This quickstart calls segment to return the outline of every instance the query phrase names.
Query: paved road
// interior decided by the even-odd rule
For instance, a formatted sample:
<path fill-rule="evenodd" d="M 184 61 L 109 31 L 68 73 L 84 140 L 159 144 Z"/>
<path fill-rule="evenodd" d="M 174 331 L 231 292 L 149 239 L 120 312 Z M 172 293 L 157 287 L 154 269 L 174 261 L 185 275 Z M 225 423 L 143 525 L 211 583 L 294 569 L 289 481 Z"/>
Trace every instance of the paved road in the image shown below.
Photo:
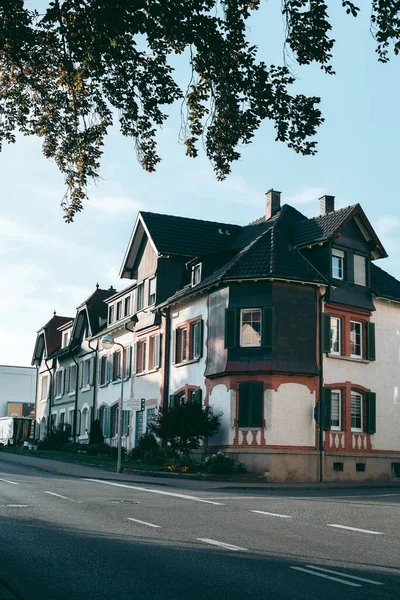
<path fill-rule="evenodd" d="M 260 491 L 248 492 L 225 488 L 217 483 L 193 489 L 193 483 L 163 481 L 137 477 L 134 481 L 107 480 L 104 472 L 90 470 L 87 479 L 42 472 L 11 462 L 0 454 L 0 581 L 21 600 L 136 600 L 235 599 L 307 600 L 400 599 L 400 490 L 394 488 L 370 490 L 320 491 Z"/>

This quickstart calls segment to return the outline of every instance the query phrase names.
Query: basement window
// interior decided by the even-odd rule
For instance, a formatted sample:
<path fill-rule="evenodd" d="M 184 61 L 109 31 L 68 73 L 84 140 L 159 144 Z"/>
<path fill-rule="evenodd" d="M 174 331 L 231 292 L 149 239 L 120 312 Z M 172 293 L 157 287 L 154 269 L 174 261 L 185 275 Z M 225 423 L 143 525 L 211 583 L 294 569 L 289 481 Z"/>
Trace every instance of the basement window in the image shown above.
<path fill-rule="evenodd" d="M 333 470 L 336 471 L 343 471 L 344 463 L 342 462 L 334 462 L 333 465 Z"/>
<path fill-rule="evenodd" d="M 392 463 L 391 466 L 392 476 L 399 477 L 400 477 L 400 462 L 396 462 L 398 463 Z"/>
<path fill-rule="evenodd" d="M 356 472 L 365 472 L 366 468 L 366 467 L 365 463 L 356 463 Z"/>

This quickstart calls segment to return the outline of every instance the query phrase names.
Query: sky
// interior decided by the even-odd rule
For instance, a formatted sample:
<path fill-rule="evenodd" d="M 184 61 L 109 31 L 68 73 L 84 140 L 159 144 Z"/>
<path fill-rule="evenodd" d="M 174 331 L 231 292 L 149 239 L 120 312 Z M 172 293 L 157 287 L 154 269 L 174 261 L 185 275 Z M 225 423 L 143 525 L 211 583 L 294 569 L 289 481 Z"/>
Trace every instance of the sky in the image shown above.
<path fill-rule="evenodd" d="M 185 147 L 179 142 L 180 104 L 171 108 L 170 117 L 158 136 L 162 162 L 154 174 L 145 173 L 137 161 L 132 141 L 123 138 L 116 127 L 110 131 L 103 156 L 100 181 L 89 189 L 90 201 L 71 225 L 64 224 L 60 203 L 65 190 L 63 179 L 55 164 L 42 157 L 40 139 L 20 137 L 15 145 L 4 146 L 0 156 L 0 176 L 3 190 L 0 208 L 0 278 L 2 290 L 0 297 L 0 364 L 30 365 L 37 332 L 54 314 L 73 317 L 77 306 L 93 292 L 97 282 L 103 289 L 113 285 L 118 291 L 128 286 L 129 280 L 119 280 L 118 274 L 138 211 L 145 210 L 245 225 L 265 213 L 265 191 L 273 188 L 282 192 L 282 202 L 292 205 L 309 217 L 319 215 L 319 197 L 324 194 L 335 195 L 336 208 L 360 203 L 390 256 L 376 263 L 400 280 L 399 139 L 398 99 L 400 94 L 400 57 L 393 57 L 388 65 L 378 63 L 373 40 L 369 30 L 369 10 L 364 10 L 356 20 L 347 16 L 338 2 L 332 3 L 331 16 L 336 41 L 333 63 L 336 76 L 325 75 L 318 67 L 291 65 L 297 79 L 292 92 L 320 96 L 325 121 L 318 132 L 318 155 L 304 158 L 274 140 L 274 129 L 270 122 L 263 123 L 251 144 L 243 148 L 241 160 L 233 165 L 232 173 L 225 182 L 217 182 L 211 165 L 203 153 L 196 160 L 185 157 Z M 284 27 L 280 10 L 282 0 L 261 0 L 261 7 L 249 24 L 249 39 L 259 47 L 259 58 L 270 64 L 283 64 Z M 176 63 L 178 82 L 185 83 L 188 73 L 181 57 Z M 41 4 L 31 0 L 30 5 Z"/>

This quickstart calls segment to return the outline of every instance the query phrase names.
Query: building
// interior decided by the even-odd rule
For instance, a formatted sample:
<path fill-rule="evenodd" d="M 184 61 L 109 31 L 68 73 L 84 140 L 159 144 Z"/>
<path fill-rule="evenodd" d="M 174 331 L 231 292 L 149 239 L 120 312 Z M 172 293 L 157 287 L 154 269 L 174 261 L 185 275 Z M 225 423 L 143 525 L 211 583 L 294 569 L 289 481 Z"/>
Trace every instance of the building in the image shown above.
<path fill-rule="evenodd" d="M 13 416 L 22 417 L 31 417 L 33 414 L 35 403 L 36 377 L 36 369 L 32 367 L 28 367 L 0 365 L 0 417 L 9 417 Z"/>

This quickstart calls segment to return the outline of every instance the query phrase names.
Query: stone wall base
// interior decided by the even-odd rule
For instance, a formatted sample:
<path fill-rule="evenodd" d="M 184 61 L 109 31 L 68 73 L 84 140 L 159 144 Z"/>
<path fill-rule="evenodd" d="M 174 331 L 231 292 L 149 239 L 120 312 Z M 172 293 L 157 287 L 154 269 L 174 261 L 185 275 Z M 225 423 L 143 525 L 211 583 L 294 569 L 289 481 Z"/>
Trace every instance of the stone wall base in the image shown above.
<path fill-rule="evenodd" d="M 314 482 L 318 481 L 318 455 L 317 451 L 265 450 L 244 450 L 233 448 L 220 448 L 225 454 L 232 457 L 235 461 L 242 462 L 247 468 L 249 472 L 264 474 L 267 481 L 272 482 Z M 325 452 L 323 461 L 324 467 L 324 481 L 328 482 L 351 481 L 357 482 L 378 481 L 400 481 L 400 477 L 394 475 L 392 463 L 400 463 L 400 454 L 382 454 L 332 453 Z"/>

